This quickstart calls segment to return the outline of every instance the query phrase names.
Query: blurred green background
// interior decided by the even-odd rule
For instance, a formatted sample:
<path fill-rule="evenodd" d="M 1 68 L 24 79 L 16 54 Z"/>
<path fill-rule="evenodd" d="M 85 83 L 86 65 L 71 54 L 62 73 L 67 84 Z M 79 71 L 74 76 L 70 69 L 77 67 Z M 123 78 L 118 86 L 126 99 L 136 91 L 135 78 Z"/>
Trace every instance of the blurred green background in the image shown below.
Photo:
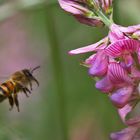
<path fill-rule="evenodd" d="M 59 6 L 57 0 L 0 0 L 0 65 L 1 63 L 0 72 L 0 77 L 8 76 L 15 71 L 25 68 L 35 67 L 37 65 L 41 65 L 41 69 L 35 73 L 35 77 L 40 81 L 40 88 L 34 87 L 32 95 L 28 99 L 23 95 L 19 93 L 20 109 L 20 113 L 17 112 L 16 108 L 9 112 L 9 106 L 7 100 L 0 104 L 0 140 L 78 140 L 108 140 L 111 132 L 117 131 L 124 127 L 121 122 L 116 109 L 114 108 L 106 95 L 96 90 L 94 86 L 94 82 L 92 78 L 88 76 L 87 69 L 79 64 L 91 54 L 87 54 L 74 56 L 69 56 L 67 53 L 69 50 L 88 45 L 93 43 L 99 40 L 109 32 L 106 28 L 99 29 L 80 24 L 71 16 L 63 11 Z M 114 0 L 114 21 L 117 23 L 125 26 L 140 23 L 139 10 L 140 0 Z M 5 79 L 1 78 L 2 83 Z"/>

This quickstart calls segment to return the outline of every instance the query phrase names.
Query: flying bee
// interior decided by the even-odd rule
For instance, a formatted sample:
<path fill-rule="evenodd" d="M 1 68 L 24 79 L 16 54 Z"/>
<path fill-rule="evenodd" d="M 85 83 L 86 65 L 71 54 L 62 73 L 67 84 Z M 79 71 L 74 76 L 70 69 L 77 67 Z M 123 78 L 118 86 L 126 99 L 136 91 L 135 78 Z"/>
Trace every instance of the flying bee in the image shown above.
<path fill-rule="evenodd" d="M 32 69 L 24 69 L 20 71 L 18 71 L 12 74 L 7 81 L 6 81 L 1 84 L 0 85 L 0 102 L 1 102 L 6 99 L 8 98 L 10 106 L 10 111 L 13 108 L 14 104 L 16 105 L 18 112 L 20 111 L 19 108 L 18 93 L 20 92 L 22 92 L 29 98 L 28 93 L 31 93 L 32 88 L 32 84 L 33 80 L 39 87 L 39 82 L 37 80 L 33 75 L 33 72 L 37 69 L 41 67 L 39 66 L 38 66 Z M 29 86 L 30 88 L 30 89 L 28 88 Z"/>

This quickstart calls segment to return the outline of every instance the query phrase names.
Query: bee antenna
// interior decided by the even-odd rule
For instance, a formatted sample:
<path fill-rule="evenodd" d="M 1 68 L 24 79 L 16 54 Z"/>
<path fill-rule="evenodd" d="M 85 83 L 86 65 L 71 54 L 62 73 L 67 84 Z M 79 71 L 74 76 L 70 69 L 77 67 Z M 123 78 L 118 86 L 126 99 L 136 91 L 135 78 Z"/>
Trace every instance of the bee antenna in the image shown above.
<path fill-rule="evenodd" d="M 37 66 L 30 71 L 32 74 L 34 70 L 35 72 L 35 70 L 40 68 L 40 66 Z"/>

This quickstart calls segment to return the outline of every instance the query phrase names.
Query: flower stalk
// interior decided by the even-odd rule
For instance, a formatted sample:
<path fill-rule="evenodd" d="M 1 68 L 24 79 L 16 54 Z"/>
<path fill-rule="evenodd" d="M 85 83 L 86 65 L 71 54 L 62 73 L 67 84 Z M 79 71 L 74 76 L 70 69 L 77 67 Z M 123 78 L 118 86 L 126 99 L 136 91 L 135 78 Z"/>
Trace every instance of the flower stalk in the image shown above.
<path fill-rule="evenodd" d="M 64 82 L 63 69 L 61 58 L 58 40 L 57 38 L 55 26 L 53 16 L 52 10 L 50 6 L 46 6 L 48 7 L 45 7 L 46 11 L 46 25 L 48 34 L 49 44 L 50 42 L 51 57 L 53 68 L 53 73 L 55 84 L 57 94 L 58 104 L 58 108 L 59 112 L 58 117 L 60 125 L 61 139 L 62 140 L 69 140 L 68 135 L 67 117 L 66 107 L 65 88 Z"/>
<path fill-rule="evenodd" d="M 110 27 L 113 23 L 114 22 L 110 19 L 104 14 L 103 13 L 102 11 L 98 10 L 97 9 L 96 13 L 101 19 L 105 25 L 109 28 L 110 28 Z"/>

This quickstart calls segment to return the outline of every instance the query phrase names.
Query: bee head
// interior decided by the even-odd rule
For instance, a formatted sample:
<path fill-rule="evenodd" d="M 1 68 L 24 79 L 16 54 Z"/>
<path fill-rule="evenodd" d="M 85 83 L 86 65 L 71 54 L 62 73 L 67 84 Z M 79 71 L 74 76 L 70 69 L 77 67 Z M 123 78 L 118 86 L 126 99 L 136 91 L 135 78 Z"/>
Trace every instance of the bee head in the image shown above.
<path fill-rule="evenodd" d="M 41 67 L 39 66 L 36 67 L 31 69 L 24 69 L 23 72 L 25 75 L 27 77 L 31 80 L 35 81 L 38 86 L 39 86 L 39 83 L 33 75 L 33 72 L 39 68 Z"/>
<path fill-rule="evenodd" d="M 31 77 L 33 76 L 33 72 L 39 68 L 40 68 L 40 66 L 36 66 L 38 67 L 28 69 L 24 69 L 23 72 L 26 76 Z"/>

